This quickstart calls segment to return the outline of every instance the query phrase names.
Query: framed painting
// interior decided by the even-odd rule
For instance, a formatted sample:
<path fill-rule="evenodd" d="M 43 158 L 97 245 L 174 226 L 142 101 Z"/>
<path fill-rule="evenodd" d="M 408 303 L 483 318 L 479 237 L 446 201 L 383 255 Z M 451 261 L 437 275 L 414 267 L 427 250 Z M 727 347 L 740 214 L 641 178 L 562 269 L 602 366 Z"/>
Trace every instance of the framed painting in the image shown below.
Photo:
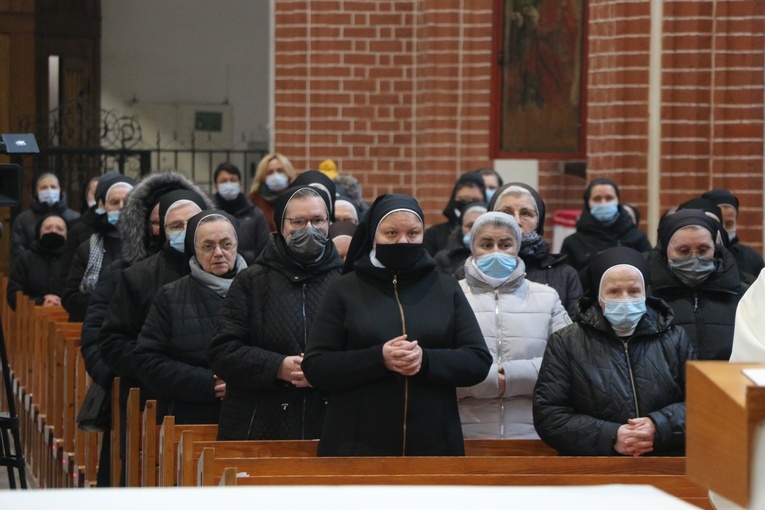
<path fill-rule="evenodd" d="M 495 21 L 493 38 L 496 60 L 492 73 L 491 126 L 492 158 L 581 159 L 585 158 L 586 96 L 586 0 L 495 0 Z"/>

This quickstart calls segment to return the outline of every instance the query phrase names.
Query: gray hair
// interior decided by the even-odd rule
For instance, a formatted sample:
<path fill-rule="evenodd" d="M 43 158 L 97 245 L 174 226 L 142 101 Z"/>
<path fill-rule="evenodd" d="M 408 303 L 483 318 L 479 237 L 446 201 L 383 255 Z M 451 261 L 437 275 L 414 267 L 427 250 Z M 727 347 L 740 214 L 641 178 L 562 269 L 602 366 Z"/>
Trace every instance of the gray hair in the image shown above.
<path fill-rule="evenodd" d="M 488 212 L 480 216 L 474 223 L 470 233 L 470 248 L 472 253 L 474 241 L 482 229 L 489 227 L 495 227 L 504 229 L 513 234 L 517 243 L 519 252 L 521 247 L 522 232 L 515 218 L 503 212 L 493 211 L 495 212 Z"/>
<path fill-rule="evenodd" d="M 523 195 L 527 196 L 531 198 L 534 205 L 534 209 L 537 214 L 539 213 L 537 206 L 536 200 L 532 194 L 529 190 L 520 186 L 515 185 L 511 185 L 501 192 L 494 204 L 495 211 L 503 197 L 511 195 Z"/>

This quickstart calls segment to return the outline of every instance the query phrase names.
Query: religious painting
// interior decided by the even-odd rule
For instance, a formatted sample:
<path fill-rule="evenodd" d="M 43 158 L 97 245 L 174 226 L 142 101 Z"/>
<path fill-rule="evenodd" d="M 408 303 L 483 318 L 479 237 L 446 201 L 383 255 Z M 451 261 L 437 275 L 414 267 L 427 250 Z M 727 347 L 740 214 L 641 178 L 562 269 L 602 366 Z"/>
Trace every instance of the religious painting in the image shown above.
<path fill-rule="evenodd" d="M 575 159 L 585 157 L 585 103 L 584 98 L 586 45 L 585 30 L 585 0 L 496 0 L 496 24 L 494 34 L 498 60 L 494 71 L 492 100 L 493 120 L 493 157 L 514 157 Z"/>

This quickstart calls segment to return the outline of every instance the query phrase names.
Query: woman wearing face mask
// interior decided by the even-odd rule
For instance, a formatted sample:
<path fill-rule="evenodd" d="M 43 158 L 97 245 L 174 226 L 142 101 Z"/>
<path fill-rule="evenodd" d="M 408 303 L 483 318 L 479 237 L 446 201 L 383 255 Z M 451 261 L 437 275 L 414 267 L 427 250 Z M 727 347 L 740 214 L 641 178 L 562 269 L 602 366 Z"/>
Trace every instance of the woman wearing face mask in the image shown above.
<path fill-rule="evenodd" d="M 339 277 L 342 263 L 328 235 L 329 200 L 327 195 L 309 186 L 296 186 L 285 191 L 275 203 L 274 219 L 280 229 L 271 236 L 258 260 L 235 279 L 221 308 L 208 354 L 211 370 L 226 383 L 226 392 L 221 408 L 218 436 L 220 440 L 269 439 L 314 439 L 318 437 L 324 419 L 325 397 L 307 383 L 301 368 L 308 333 L 317 315 L 317 308 L 330 283 Z"/>
<path fill-rule="evenodd" d="M 193 254 L 189 262 L 191 274 L 162 287 L 155 298 L 138 340 L 135 353 L 141 381 L 158 396 L 158 420 L 168 414 L 176 417 L 176 423 L 218 423 L 220 404 L 227 386 L 209 367 L 206 356 L 219 310 L 235 276 L 248 265 L 237 252 L 237 220 L 223 211 L 214 210 L 200 212 L 189 220 L 185 242 L 187 253 Z"/>
<path fill-rule="evenodd" d="M 534 424 L 540 437 L 562 455 L 682 455 L 684 451 L 685 427 L 685 363 L 694 358 L 693 349 L 685 331 L 673 324 L 673 312 L 665 302 L 645 295 L 649 280 L 648 263 L 637 251 L 624 247 L 615 247 L 596 254 L 588 270 L 589 294 L 580 300 L 579 314 L 574 324 L 552 334 L 548 340 L 533 397 Z"/>
<path fill-rule="evenodd" d="M 62 285 L 60 274 L 60 267 L 67 230 L 67 223 L 61 216 L 50 214 L 42 218 L 35 227 L 36 233 L 36 239 L 29 248 L 14 259 L 7 290 L 7 298 L 12 309 L 16 310 L 16 294 L 19 289 L 37 305 L 50 306 L 60 306 Z"/>
<path fill-rule="evenodd" d="M 582 286 L 577 271 L 568 264 L 566 256 L 558 254 L 554 255 L 550 253 L 548 245 L 544 238 L 545 203 L 535 189 L 523 183 L 514 182 L 500 187 L 488 206 L 490 210 L 501 211 L 514 217 L 522 230 L 522 240 L 519 255 L 526 267 L 526 278 L 530 281 L 547 285 L 555 289 L 570 316 L 575 314 L 577 301 L 582 295 Z"/>
<path fill-rule="evenodd" d="M 692 342 L 698 358 L 705 360 L 726 360 L 730 357 L 733 338 L 736 308 L 747 287 L 740 279 L 735 259 L 727 249 L 713 241 L 717 236 L 719 224 L 699 209 L 686 209 L 667 216 L 660 222 L 658 233 L 658 245 L 650 252 L 649 259 L 653 276 L 652 295 L 665 300 L 674 311 L 675 323 L 685 329 Z"/>
<path fill-rule="evenodd" d="M 650 250 L 651 246 L 647 237 L 633 222 L 631 217 L 620 204 L 620 193 L 618 185 L 612 180 L 607 178 L 599 178 L 590 182 L 584 194 L 585 205 L 577 222 L 576 232 L 564 239 L 561 249 L 561 254 L 566 255 L 568 264 L 580 273 L 582 283 L 585 284 L 586 276 L 582 272 L 596 253 L 615 246 L 624 246 L 632 248 L 642 253 Z"/>
<path fill-rule="evenodd" d="M 423 246 L 423 214 L 415 199 L 405 195 L 390 194 L 379 196 L 356 229 L 344 267 L 344 276 L 329 289 L 315 319 L 302 367 L 309 384 L 330 392 L 326 419 L 318 450 L 319 456 L 408 455 L 463 455 L 464 449 L 456 398 L 456 387 L 476 384 L 485 378 L 492 361 L 472 311 L 457 281 L 434 270 L 436 265 Z"/>
<path fill-rule="evenodd" d="M 469 257 L 471 252 L 470 241 L 470 233 L 474 223 L 481 215 L 487 212 L 487 207 L 485 203 L 481 202 L 473 202 L 465 206 L 460 217 L 460 227 L 456 229 L 450 234 L 446 248 L 438 252 L 434 257 L 436 264 L 436 269 L 441 273 L 459 278 L 464 278 L 464 273 L 463 269 L 465 260 Z"/>
<path fill-rule="evenodd" d="M 296 172 L 288 159 L 280 153 L 272 153 L 263 157 L 258 165 L 248 197 L 255 205 L 261 209 L 268 221 L 271 232 L 276 232 L 277 224 L 273 221 L 274 205 L 278 197 L 292 182 L 296 176 Z"/>
<path fill-rule="evenodd" d="M 27 249 L 33 241 L 37 239 L 35 232 L 35 227 L 42 217 L 51 214 L 59 215 L 67 222 L 67 226 L 71 225 L 81 215 L 77 212 L 68 208 L 66 202 L 66 194 L 61 191 L 59 181 L 56 175 L 52 173 L 44 173 L 37 177 L 32 184 L 32 195 L 28 209 L 20 213 L 13 222 L 10 246 L 11 257 L 15 258 L 18 254 Z"/>
<path fill-rule="evenodd" d="M 73 322 L 83 322 L 92 293 L 100 277 L 102 271 L 122 256 L 121 240 L 117 226 L 120 213 L 129 195 L 136 183 L 132 178 L 116 174 L 103 177 L 96 190 L 97 203 L 104 209 L 104 214 L 100 215 L 93 232 L 88 239 L 82 242 L 74 254 L 65 280 L 62 298 L 62 304 L 69 314 L 69 320 Z"/>
<path fill-rule="evenodd" d="M 521 230 L 514 218 L 502 212 L 491 212 L 480 217 L 475 223 L 470 234 L 471 257 L 464 263 L 465 277 L 460 283 L 477 318 L 487 345 L 493 357 L 492 367 L 484 381 L 472 387 L 458 389 L 459 407 L 465 438 L 539 439 L 533 427 L 531 397 L 549 334 L 572 323 L 556 291 L 548 286 L 528 281 L 525 277 L 525 264 L 518 254 L 521 243 Z"/>

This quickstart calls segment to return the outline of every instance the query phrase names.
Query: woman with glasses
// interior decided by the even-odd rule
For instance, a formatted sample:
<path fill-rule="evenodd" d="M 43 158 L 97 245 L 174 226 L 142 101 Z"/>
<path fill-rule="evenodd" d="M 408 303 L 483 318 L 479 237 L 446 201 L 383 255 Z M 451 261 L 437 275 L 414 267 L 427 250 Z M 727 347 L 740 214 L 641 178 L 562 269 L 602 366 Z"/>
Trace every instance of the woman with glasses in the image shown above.
<path fill-rule="evenodd" d="M 561 301 L 571 317 L 575 315 L 577 301 L 582 295 L 582 286 L 577 271 L 568 264 L 566 255 L 551 254 L 548 244 L 544 238 L 545 204 L 538 192 L 532 187 L 520 182 L 513 182 L 499 187 L 489 205 L 489 210 L 503 212 L 514 217 L 522 230 L 521 248 L 518 254 L 525 264 L 527 280 L 547 285 L 553 288 L 557 291 Z"/>
<path fill-rule="evenodd" d="M 282 193 L 275 203 L 274 216 L 278 231 L 272 235 L 256 262 L 235 279 L 220 311 L 208 357 L 213 372 L 227 384 L 220 414 L 218 438 L 222 440 L 265 439 L 314 439 L 319 437 L 325 410 L 325 400 L 320 392 L 310 387 L 301 369 L 307 338 L 319 304 L 329 284 L 339 276 L 342 263 L 328 235 L 330 205 L 328 195 L 310 186 L 294 186 Z"/>
<path fill-rule="evenodd" d="M 138 339 L 135 355 L 142 382 L 158 396 L 158 418 L 168 415 L 174 415 L 177 423 L 217 423 L 221 399 L 225 393 L 226 384 L 209 367 L 206 356 L 219 310 L 236 274 L 248 266 L 238 252 L 237 219 L 220 210 L 202 211 L 188 220 L 185 239 L 186 253 L 193 254 L 189 261 L 190 274 L 161 288 L 156 297 Z"/>

